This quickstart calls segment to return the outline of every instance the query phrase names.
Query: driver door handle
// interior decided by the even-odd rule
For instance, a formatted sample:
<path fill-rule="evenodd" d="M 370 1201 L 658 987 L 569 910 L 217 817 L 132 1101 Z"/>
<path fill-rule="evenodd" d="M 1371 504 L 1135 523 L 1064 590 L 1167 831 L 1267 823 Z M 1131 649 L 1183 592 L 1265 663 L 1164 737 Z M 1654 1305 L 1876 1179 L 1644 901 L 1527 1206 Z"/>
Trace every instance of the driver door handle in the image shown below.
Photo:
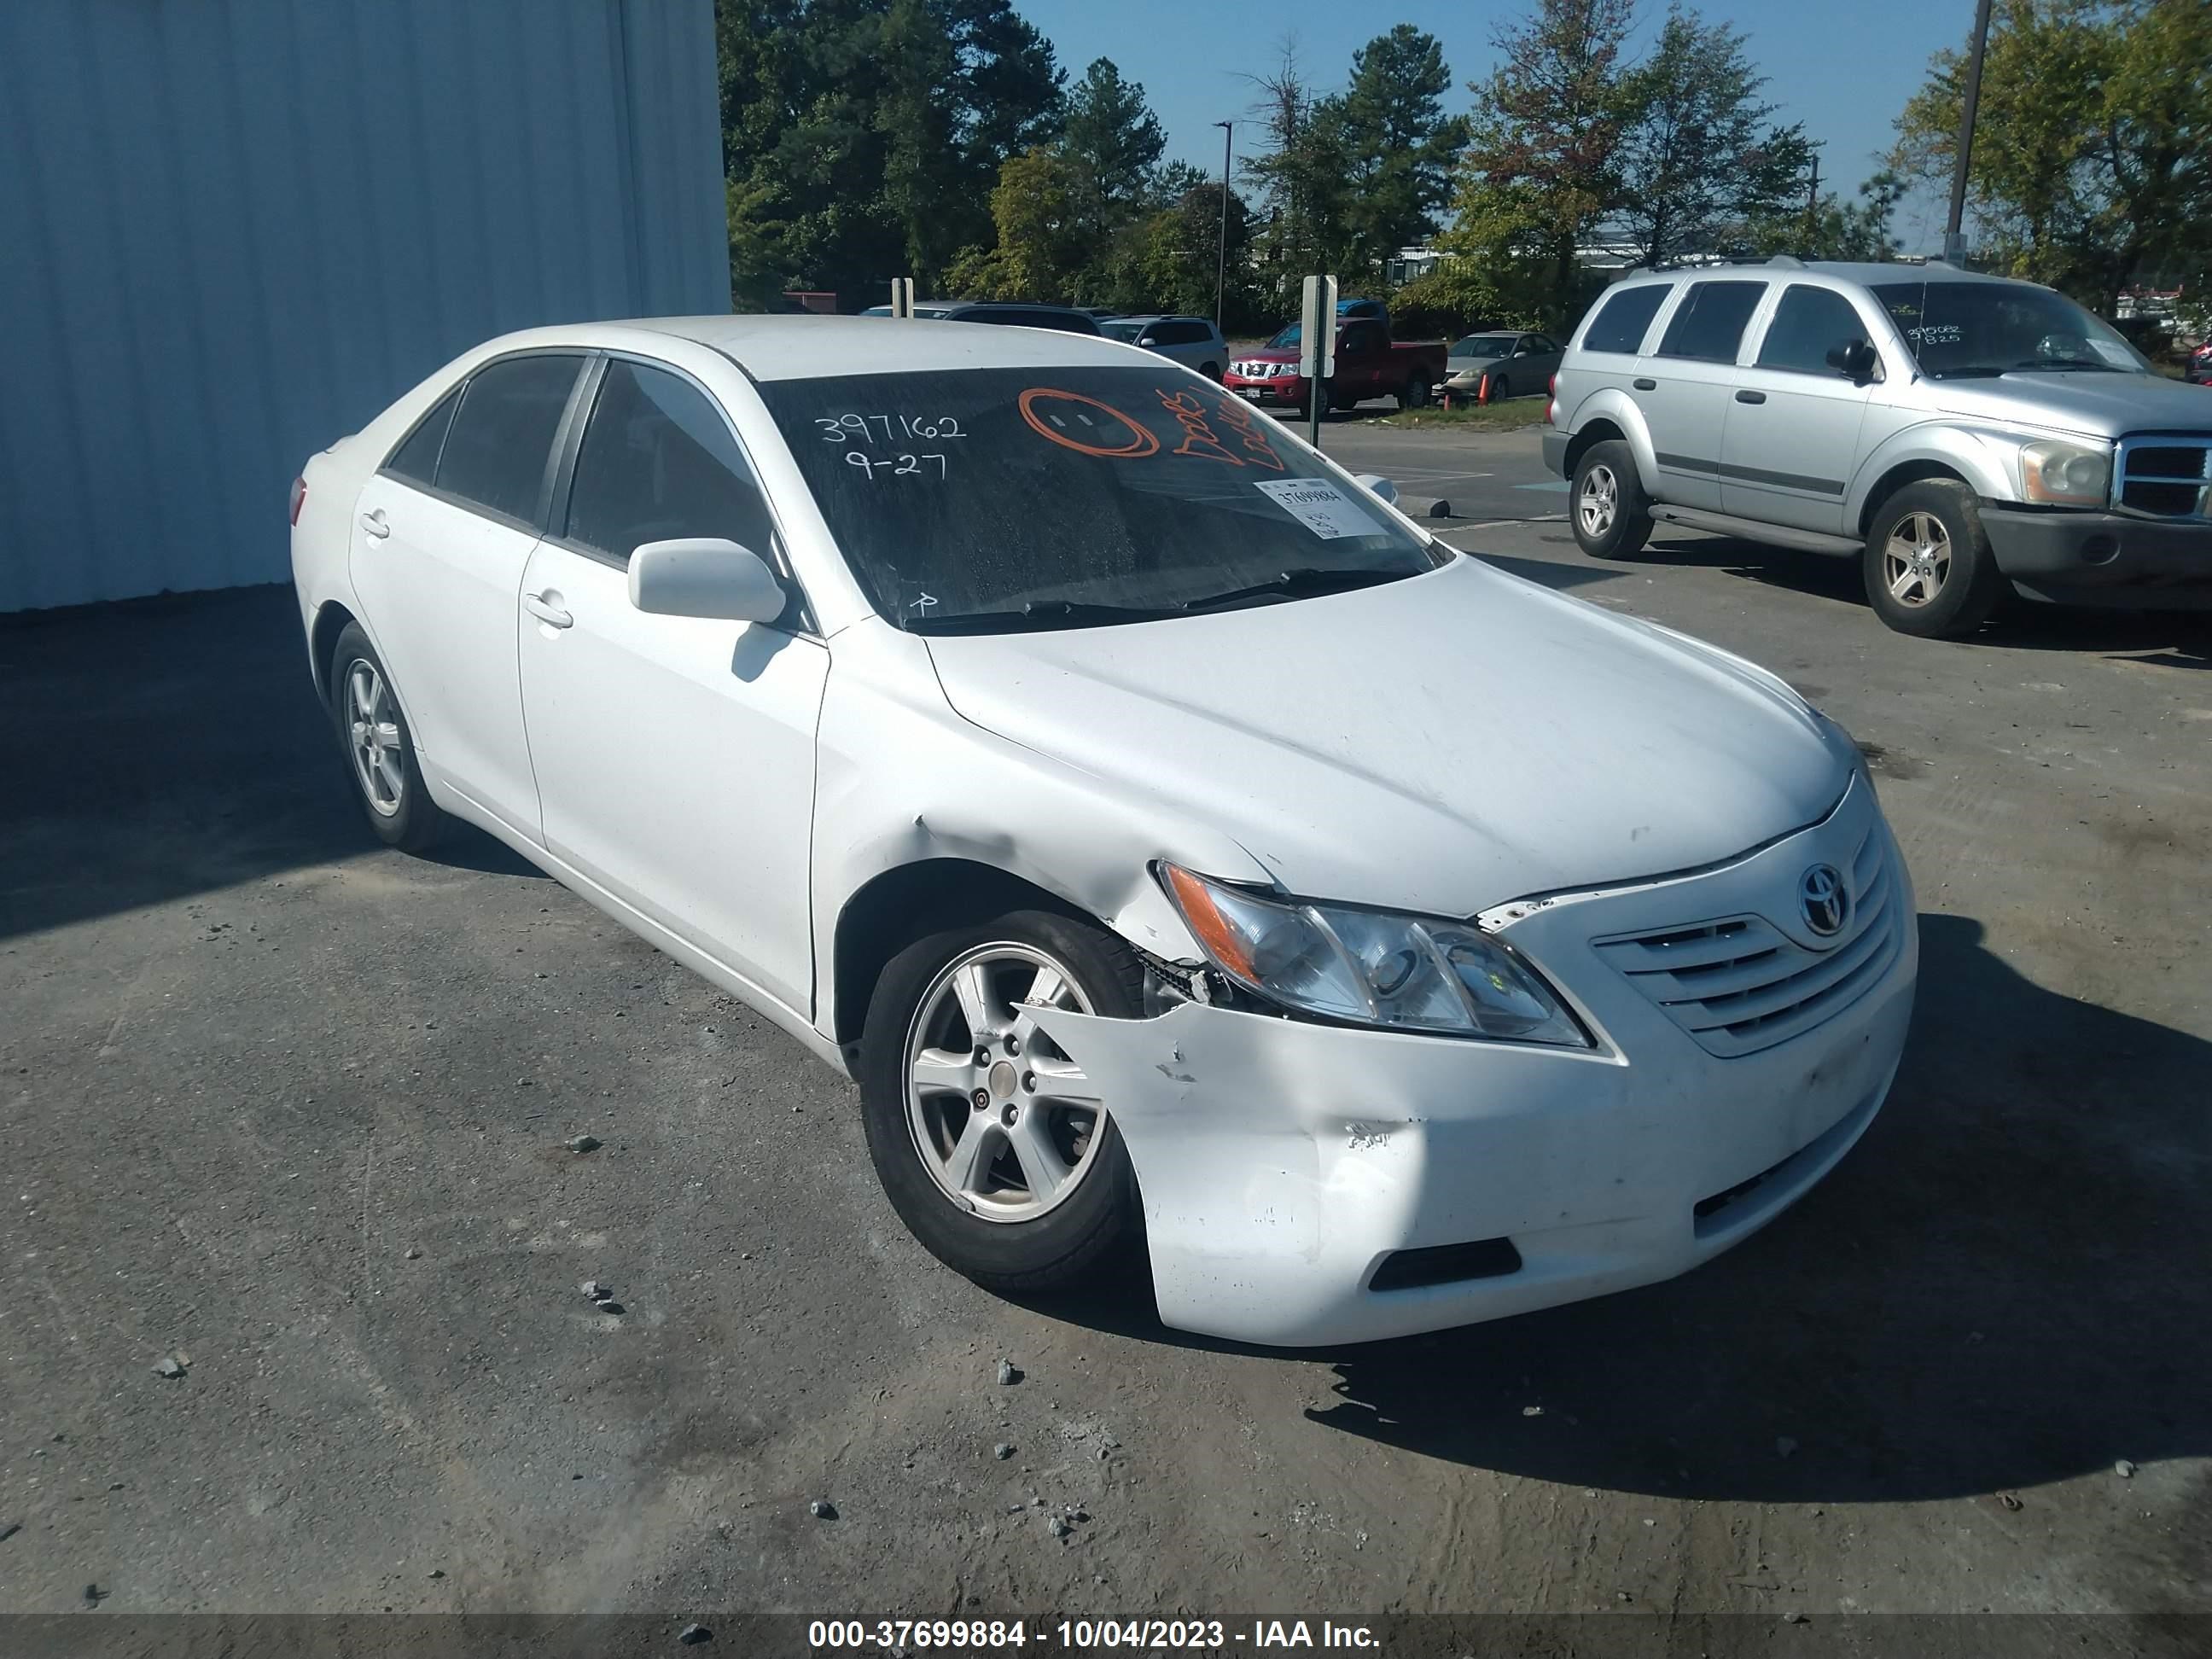
<path fill-rule="evenodd" d="M 540 594 L 524 593 L 522 603 L 526 610 L 540 621 L 557 629 L 565 629 L 573 624 L 573 615 L 558 603 L 560 595 L 555 591 L 550 589 Z"/>
<path fill-rule="evenodd" d="M 360 527 L 366 535 L 374 539 L 381 539 L 388 537 L 391 532 L 384 511 L 380 508 L 362 513 L 359 516 Z"/>

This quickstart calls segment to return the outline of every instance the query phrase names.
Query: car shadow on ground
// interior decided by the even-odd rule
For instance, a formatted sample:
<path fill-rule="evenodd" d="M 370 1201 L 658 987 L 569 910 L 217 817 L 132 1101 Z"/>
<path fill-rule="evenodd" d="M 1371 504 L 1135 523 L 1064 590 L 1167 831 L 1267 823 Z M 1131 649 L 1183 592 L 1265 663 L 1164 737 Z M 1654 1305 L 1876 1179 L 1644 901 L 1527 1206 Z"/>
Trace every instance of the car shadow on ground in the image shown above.
<path fill-rule="evenodd" d="M 0 691 L 10 714 L 0 753 L 13 786 L 0 812 L 0 938 L 80 921 L 305 866 L 379 851 L 307 671 L 297 605 L 289 586 L 270 586 L 19 617 L 0 623 Z M 521 877 L 540 872 L 493 838 L 459 823 L 426 859 L 457 868 Z"/>
<path fill-rule="evenodd" d="M 2014 597 L 2008 598 L 1970 642 L 2021 649 L 2102 653 L 2175 667 L 2212 668 L 2212 612 L 2084 609 Z M 1802 553 L 1725 536 L 1680 536 L 1661 533 L 1633 558 L 1614 562 L 1606 568 L 1625 571 L 1640 567 L 1704 567 L 1745 580 L 1847 604 L 1870 615 L 1857 558 Z M 1571 537 L 1563 532 L 1556 540 L 1571 545 Z"/>
<path fill-rule="evenodd" d="M 1688 1498 L 1809 1503 L 1932 1499 L 2022 1488 L 2115 1465 L 2211 1453 L 2212 1209 L 2203 1200 L 2212 1042 L 2037 987 L 1984 948 L 1972 920 L 1923 915 L 1921 988 L 1912 1036 L 1890 1101 L 1860 1146 L 1793 1211 L 1728 1255 L 1670 1283 L 1537 1314 L 1325 1355 L 1335 1366 L 1334 1402 L 1306 1413 L 1315 1424 L 1450 1462 L 1559 1483 Z M 1165 1330 L 1134 1294 L 1086 1318 L 1143 1339 L 1228 1348 Z"/>

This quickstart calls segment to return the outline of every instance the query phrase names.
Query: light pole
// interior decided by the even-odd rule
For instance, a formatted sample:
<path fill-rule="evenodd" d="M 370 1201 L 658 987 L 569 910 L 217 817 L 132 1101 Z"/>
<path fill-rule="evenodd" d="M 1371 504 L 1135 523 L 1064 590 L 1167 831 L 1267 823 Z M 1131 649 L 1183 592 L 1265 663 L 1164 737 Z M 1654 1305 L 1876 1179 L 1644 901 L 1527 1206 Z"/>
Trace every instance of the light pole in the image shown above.
<path fill-rule="evenodd" d="M 1964 255 L 1962 220 L 1972 141 L 1991 8 L 1990 0 L 1978 0 L 1972 46 L 1963 91 L 1961 120 L 1957 141 L 1954 169 L 1942 256 L 1948 263 L 1961 264 Z"/>
<path fill-rule="evenodd" d="M 1233 123 L 1228 119 L 1212 123 L 1224 130 L 1224 140 L 1217 262 L 1217 291 L 1214 319 L 1218 331 L 1222 325 L 1225 283 L 1225 258 Z"/>

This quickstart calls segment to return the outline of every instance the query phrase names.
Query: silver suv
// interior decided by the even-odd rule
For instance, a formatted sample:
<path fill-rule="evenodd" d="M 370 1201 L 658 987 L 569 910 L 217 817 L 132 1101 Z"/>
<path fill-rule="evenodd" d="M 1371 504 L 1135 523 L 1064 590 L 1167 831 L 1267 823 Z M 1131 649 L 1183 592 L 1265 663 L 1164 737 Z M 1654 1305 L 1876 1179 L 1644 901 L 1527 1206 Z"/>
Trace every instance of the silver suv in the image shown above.
<path fill-rule="evenodd" d="M 2033 599 L 2123 607 L 2212 609 L 2212 392 L 2160 377 L 2115 331 L 2052 290 L 1941 264 L 1806 264 L 1784 257 L 1758 266 L 1712 267 L 1632 277 L 1610 289 L 1575 333 L 1556 380 L 1543 447 L 1547 466 L 1571 480 L 1570 518 L 1578 545 L 1597 558 L 1632 556 L 1660 520 L 1819 553 L 1860 557 L 1871 605 L 1888 626 L 1910 634 L 1955 637 L 1974 630 L 2008 588 Z"/>

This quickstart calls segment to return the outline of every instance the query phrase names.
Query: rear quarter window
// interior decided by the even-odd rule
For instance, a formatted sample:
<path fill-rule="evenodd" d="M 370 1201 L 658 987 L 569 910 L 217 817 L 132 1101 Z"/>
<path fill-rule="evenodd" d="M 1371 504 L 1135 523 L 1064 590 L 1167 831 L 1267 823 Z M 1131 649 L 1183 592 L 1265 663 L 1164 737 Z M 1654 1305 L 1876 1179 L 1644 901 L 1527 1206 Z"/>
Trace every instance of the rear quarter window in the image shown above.
<path fill-rule="evenodd" d="M 1602 301 L 1586 331 L 1582 343 L 1583 350 L 1634 355 L 1639 351 L 1644 335 L 1670 290 L 1665 284 L 1654 284 L 1619 289 Z"/>

